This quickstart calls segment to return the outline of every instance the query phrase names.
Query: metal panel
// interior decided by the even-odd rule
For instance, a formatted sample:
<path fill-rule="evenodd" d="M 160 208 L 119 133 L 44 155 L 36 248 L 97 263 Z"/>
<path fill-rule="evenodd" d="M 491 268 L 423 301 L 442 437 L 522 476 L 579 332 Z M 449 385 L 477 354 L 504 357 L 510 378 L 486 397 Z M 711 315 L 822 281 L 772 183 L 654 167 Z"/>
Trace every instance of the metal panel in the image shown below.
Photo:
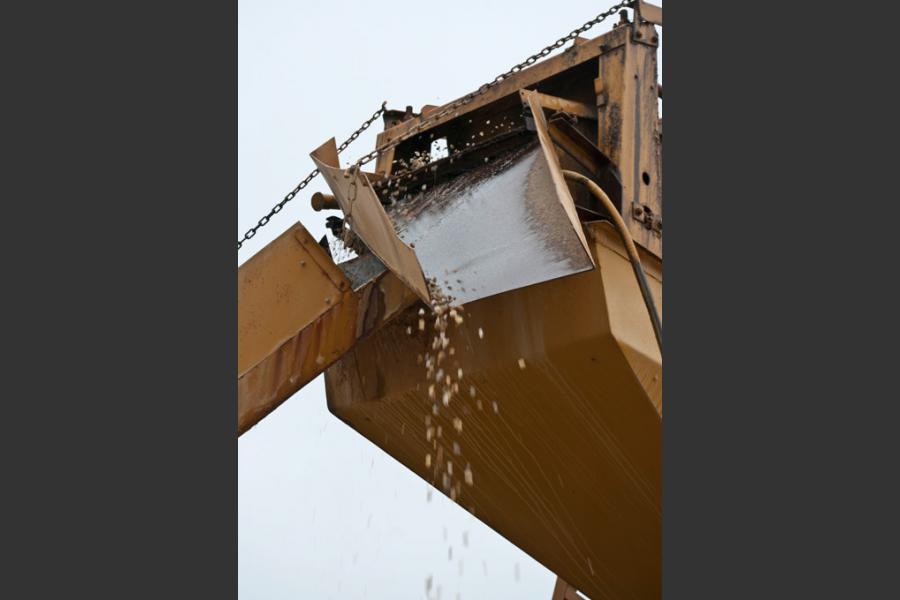
<path fill-rule="evenodd" d="M 595 83 L 598 108 L 598 147 L 618 166 L 622 187 L 622 214 L 635 242 L 662 258 L 662 192 L 661 139 L 657 83 L 657 59 L 658 35 L 652 23 L 618 28 L 633 33 L 626 38 L 626 43 L 599 56 L 599 76 Z"/>
<path fill-rule="evenodd" d="M 238 376 L 242 375 L 283 344 L 297 332 L 314 322 L 338 302 L 349 283 L 341 271 L 301 224 L 296 223 L 238 268 Z"/>
<path fill-rule="evenodd" d="M 582 244 L 587 258 L 591 261 L 591 253 L 584 236 L 574 203 L 567 184 L 561 172 L 559 160 L 548 132 L 546 118 L 542 110 L 541 97 L 533 93 L 523 90 L 521 93 L 530 107 L 541 146 L 549 167 L 549 171 L 552 178 L 557 200 L 560 204 L 568 217 L 574 230 Z"/>
<path fill-rule="evenodd" d="M 311 156 L 334 194 L 354 232 L 363 240 L 371 251 L 421 298 L 428 302 L 430 297 L 421 267 L 412 249 L 404 244 L 397 235 L 375 192 L 364 174 L 339 169 L 338 155 L 334 137 L 314 151 Z"/>
<path fill-rule="evenodd" d="M 416 296 L 390 272 L 384 272 L 354 291 L 341 271 L 301 224 L 297 223 L 240 267 L 238 274 L 238 435 L 242 434 L 344 354 L 359 339 L 370 333 L 416 300 Z"/>
<path fill-rule="evenodd" d="M 450 341 L 463 374 L 459 393 L 431 419 L 444 431 L 435 443 L 426 439 L 425 417 L 431 413 L 424 367 L 415 358 L 431 349 L 431 331 L 405 330 L 417 319 L 415 306 L 353 349 L 325 373 L 329 410 L 428 482 L 450 495 L 424 457 L 437 449 L 456 463 L 454 486 L 465 466 L 470 464 L 474 486 L 463 485 L 455 501 L 589 597 L 619 600 L 659 599 L 661 583 L 661 361 L 648 318 L 631 313 L 643 308 L 640 292 L 614 231 L 605 222 L 586 225 L 596 269 L 467 303 L 463 323 L 450 330 Z M 661 281 L 650 277 L 655 296 L 661 297 Z M 454 430 L 455 418 L 461 419 L 462 430 Z M 453 442 L 460 444 L 460 455 L 454 454 Z"/>

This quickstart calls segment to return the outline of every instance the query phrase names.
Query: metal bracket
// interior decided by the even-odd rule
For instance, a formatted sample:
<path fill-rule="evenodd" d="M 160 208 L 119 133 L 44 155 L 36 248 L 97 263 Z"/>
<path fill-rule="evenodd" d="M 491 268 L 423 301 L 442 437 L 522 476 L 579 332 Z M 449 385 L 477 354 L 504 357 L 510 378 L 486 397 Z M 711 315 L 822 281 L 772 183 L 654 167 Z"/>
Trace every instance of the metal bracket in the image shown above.
<path fill-rule="evenodd" d="M 659 46 L 659 38 L 653 24 L 645 22 L 640 24 L 636 23 L 632 24 L 631 35 L 630 37 L 632 42 L 649 46 L 655 48 Z"/>
<path fill-rule="evenodd" d="M 659 215 L 655 215 L 649 206 L 633 203 L 632 206 L 632 217 L 641 224 L 645 228 L 655 233 L 658 237 L 662 237 L 662 219 Z"/>
<path fill-rule="evenodd" d="M 644 44 L 653 47 L 658 47 L 659 38 L 652 24 L 658 24 L 662 26 L 662 8 L 639 0 L 633 4 L 634 18 L 631 24 L 631 40 L 636 43 Z"/>

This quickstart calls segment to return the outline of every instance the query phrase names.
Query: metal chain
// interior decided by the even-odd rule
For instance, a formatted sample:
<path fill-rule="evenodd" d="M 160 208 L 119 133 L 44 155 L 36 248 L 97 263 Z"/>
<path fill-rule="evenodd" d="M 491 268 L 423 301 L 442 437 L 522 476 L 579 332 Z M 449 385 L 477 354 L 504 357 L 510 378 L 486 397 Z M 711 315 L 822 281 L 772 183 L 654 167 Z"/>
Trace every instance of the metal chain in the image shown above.
<path fill-rule="evenodd" d="M 240 250 L 244 242 L 254 237 L 258 229 L 266 225 L 273 216 L 282 210 L 285 204 L 290 201 L 316 177 L 319 173 L 318 169 L 315 169 L 290 192 L 264 216 L 258 221 L 257 225 L 253 227 L 245 233 L 242 239 L 238 241 L 237 246 L 238 250 Z M 343 142 L 337 149 L 338 155 L 344 150 L 354 141 L 376 120 L 383 114 L 386 109 L 386 101 L 384 101 L 379 109 Z"/>
<path fill-rule="evenodd" d="M 379 153 L 383 152 L 392 148 L 428 126 L 435 121 L 464 105 L 469 103 L 477 97 L 485 93 L 512 75 L 533 64 L 588 30 L 600 23 L 623 8 L 632 7 L 634 0 L 624 0 L 611 7 L 568 34 L 517 64 L 505 72 L 498 75 L 491 81 L 482 85 L 476 90 L 449 104 L 439 111 L 422 120 L 398 138 L 379 147 L 359 159 L 355 164 L 360 167 L 377 157 Z"/>
<path fill-rule="evenodd" d="M 505 72 L 498 75 L 491 81 L 482 85 L 478 89 L 447 105 L 436 113 L 421 121 L 402 136 L 377 148 L 359 159 L 354 165 L 357 169 L 375 159 L 378 154 L 396 146 L 437 120 L 485 93 L 512 75 L 533 64 L 622 9 L 633 5 L 635 0 L 625 0 L 616 4 L 541 50 L 515 65 Z M 258 229 L 266 225 L 272 217 L 277 213 L 320 173 L 317 168 L 302 181 L 280 202 L 238 241 L 238 250 L 244 242 L 254 237 Z M 383 102 L 379 110 L 338 147 L 338 153 L 342 152 L 385 111 L 386 102 Z"/>

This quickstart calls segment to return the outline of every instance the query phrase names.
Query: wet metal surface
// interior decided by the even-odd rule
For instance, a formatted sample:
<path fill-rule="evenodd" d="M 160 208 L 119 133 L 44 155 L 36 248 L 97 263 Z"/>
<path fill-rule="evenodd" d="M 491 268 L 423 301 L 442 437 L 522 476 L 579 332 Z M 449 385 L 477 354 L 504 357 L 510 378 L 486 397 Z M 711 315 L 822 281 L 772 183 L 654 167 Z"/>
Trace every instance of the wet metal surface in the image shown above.
<path fill-rule="evenodd" d="M 524 146 L 490 159 L 483 165 L 451 180 L 426 189 L 391 207 L 388 213 L 402 241 L 413 248 L 427 278 L 435 278 L 439 286 L 459 304 L 591 269 L 593 265 L 557 197 L 546 160 L 536 140 Z"/>
<path fill-rule="evenodd" d="M 386 268 L 382 262 L 371 252 L 355 258 L 348 260 L 337 265 L 343 272 L 350 282 L 351 286 L 354 291 L 358 290 L 373 279 L 384 272 Z"/>

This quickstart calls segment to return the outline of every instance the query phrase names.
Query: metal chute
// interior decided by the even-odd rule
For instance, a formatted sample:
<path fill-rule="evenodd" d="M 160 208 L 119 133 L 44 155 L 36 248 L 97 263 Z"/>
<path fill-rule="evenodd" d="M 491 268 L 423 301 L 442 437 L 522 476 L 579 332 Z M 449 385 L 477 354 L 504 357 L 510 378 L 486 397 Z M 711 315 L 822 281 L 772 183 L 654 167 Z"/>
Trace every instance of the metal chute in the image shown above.
<path fill-rule="evenodd" d="M 429 292 L 418 261 L 412 249 L 400 240 L 393 228 L 367 177 L 357 170 L 339 168 L 337 148 L 333 137 L 314 151 L 311 157 L 327 182 L 347 219 L 352 225 L 357 235 L 364 240 L 368 247 L 390 270 L 426 302 L 430 300 Z"/>
<path fill-rule="evenodd" d="M 577 38 L 571 48 L 534 66 L 514 70 L 445 107 L 423 107 L 422 113 L 384 111 L 385 131 L 378 135 L 374 173 L 340 168 L 334 139 L 311 154 L 334 195 L 313 199 L 316 210 L 341 209 L 343 216 L 329 219 L 360 257 L 339 264 L 298 224 L 239 269 L 239 433 L 324 370 L 329 411 L 561 577 L 554 598 L 572 598 L 576 589 L 596 599 L 654 600 L 661 594 L 661 491 L 662 359 L 648 307 L 662 307 L 661 122 L 657 115 L 656 29 L 639 19 L 592 40 Z M 437 477 L 441 456 L 452 459 L 464 477 L 449 481 Z M 582 186 L 569 184 L 564 174 L 603 189 L 602 204 Z M 447 299 L 464 311 L 438 304 L 430 315 L 422 304 Z M 432 144 L 443 141 L 451 153 L 433 157 Z M 662 19 L 645 3 L 638 3 L 652 23 Z M 451 330 L 437 326 L 456 310 Z M 445 432 L 428 437 L 426 422 Z M 442 380 L 443 396 L 429 393 Z M 614 210 L 618 229 L 607 223 Z M 646 271 L 644 285 L 634 274 Z"/>
<path fill-rule="evenodd" d="M 576 213 L 574 201 L 562 176 L 557 156 L 548 135 L 546 121 L 537 99 L 528 99 L 537 131 L 519 137 L 517 143 L 498 150 L 490 147 L 473 154 L 483 160 L 464 172 L 431 185 L 424 183 L 405 194 L 401 202 L 387 202 L 387 208 L 365 175 L 353 169 L 338 169 L 332 139 L 312 154 L 356 235 L 380 258 L 382 262 L 421 297 L 428 300 L 421 274 L 442 289 L 444 296 L 460 304 L 589 270 L 594 265 Z M 449 156 L 428 166 L 438 174 L 454 160 Z"/>

